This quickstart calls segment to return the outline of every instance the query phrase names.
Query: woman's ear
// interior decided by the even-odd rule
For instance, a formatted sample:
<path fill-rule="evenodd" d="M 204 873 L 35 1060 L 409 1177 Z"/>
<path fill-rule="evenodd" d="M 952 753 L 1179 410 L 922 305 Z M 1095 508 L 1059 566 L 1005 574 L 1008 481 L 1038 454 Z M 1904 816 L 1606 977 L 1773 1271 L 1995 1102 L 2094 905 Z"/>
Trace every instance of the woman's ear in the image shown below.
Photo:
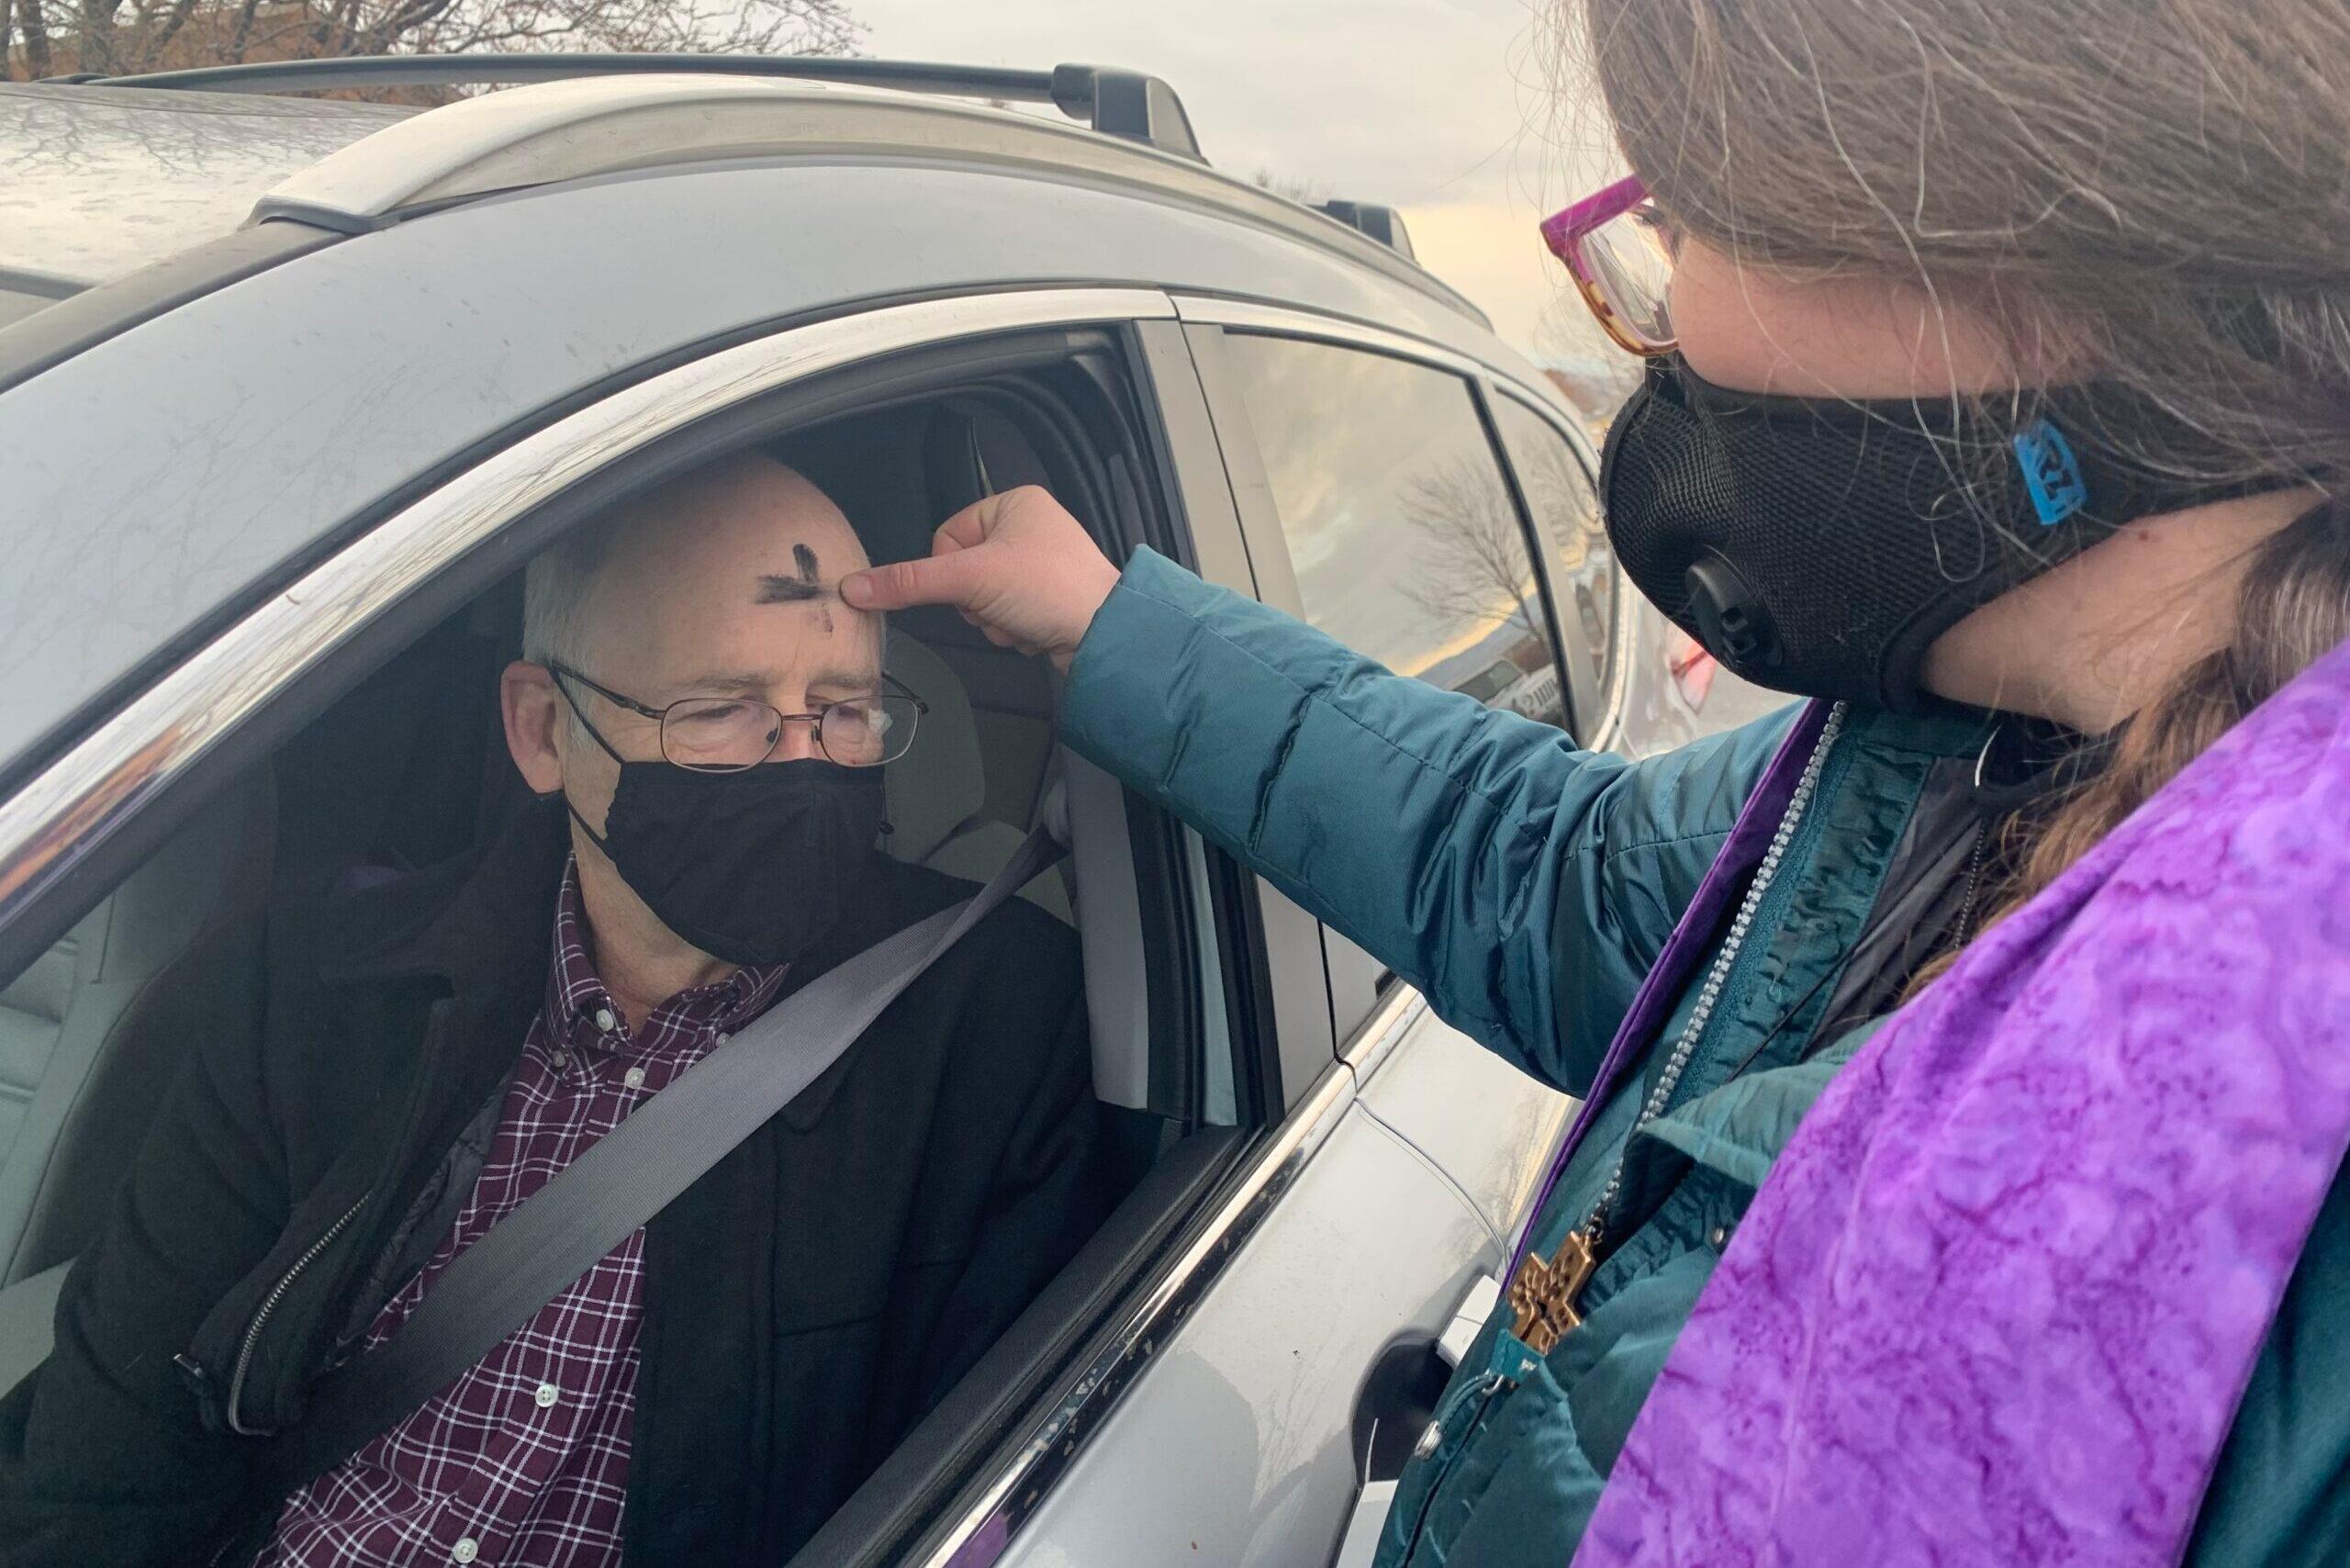
<path fill-rule="evenodd" d="M 549 671 L 543 665 L 519 660 L 507 666 L 500 678 L 501 716 L 509 752 L 525 783 L 536 795 L 550 796 L 561 791 L 563 781 L 563 761 L 558 732 L 565 727 L 565 702 Z"/>

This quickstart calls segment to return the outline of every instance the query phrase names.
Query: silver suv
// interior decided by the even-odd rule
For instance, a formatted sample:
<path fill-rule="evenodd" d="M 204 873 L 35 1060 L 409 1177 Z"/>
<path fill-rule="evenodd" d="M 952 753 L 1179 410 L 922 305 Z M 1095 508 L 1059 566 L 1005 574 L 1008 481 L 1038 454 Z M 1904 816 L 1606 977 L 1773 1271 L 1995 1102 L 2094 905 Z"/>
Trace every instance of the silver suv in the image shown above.
<path fill-rule="evenodd" d="M 0 88 L 0 1387 L 46 1353 L 49 1307 L 186 1045 L 162 1023 L 205 935 L 272 898 L 467 849 L 509 781 L 487 704 L 518 636 L 517 570 L 532 553 L 615 498 L 735 447 L 775 449 L 839 498 L 881 561 L 922 552 L 936 521 L 989 490 L 1046 483 L 1118 554 L 1145 543 L 1413 674 L 1557 723 L 1588 745 L 1645 753 L 1757 708 L 1624 588 L 1595 521 L 1590 452 L 1570 407 L 1463 299 L 1416 265 L 1393 213 L 1351 203 L 1315 211 L 1214 172 L 1166 85 L 1133 73 L 980 71 L 869 62 L 405 58 Z M 1477 1322 L 1567 1105 L 1439 1023 L 1376 962 L 1054 743 L 1050 674 L 935 612 L 900 617 L 891 666 L 932 715 L 890 781 L 891 852 L 970 878 L 992 871 L 1055 794 L 1074 851 L 1062 882 L 1034 893 L 1081 934 L 1099 1097 L 1131 1158 L 1131 1195 L 1072 1265 L 801 1555 L 800 1563 L 1321 1563 L 1420 1429 L 1447 1351 Z M 424 111 L 285 95 L 320 87 L 533 81 Z M 968 100 L 1051 103 L 1068 121 Z"/>

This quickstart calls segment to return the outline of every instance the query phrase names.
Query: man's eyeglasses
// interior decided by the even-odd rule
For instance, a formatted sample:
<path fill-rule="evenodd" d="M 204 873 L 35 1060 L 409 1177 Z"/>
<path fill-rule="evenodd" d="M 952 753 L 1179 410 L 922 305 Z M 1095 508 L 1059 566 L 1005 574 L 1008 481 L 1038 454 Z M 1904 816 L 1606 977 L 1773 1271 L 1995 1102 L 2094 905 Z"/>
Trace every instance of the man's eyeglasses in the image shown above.
<path fill-rule="evenodd" d="M 1677 344 L 1667 302 L 1674 260 L 1672 230 L 1638 176 L 1628 176 L 1551 216 L 1540 227 L 1551 252 L 1566 264 L 1586 303 L 1609 338 L 1634 353 L 1653 357 L 1671 352 Z"/>
<path fill-rule="evenodd" d="M 926 704 L 891 683 L 882 693 L 824 704 L 811 712 L 787 714 L 765 701 L 740 698 L 688 698 L 657 708 L 624 696 L 559 663 L 548 666 L 559 687 L 570 680 L 627 711 L 659 721 L 662 756 L 673 765 L 699 771 L 732 773 L 758 766 L 771 757 L 788 723 L 811 724 L 817 748 L 826 759 L 845 767 L 873 767 L 896 760 L 908 751 Z"/>

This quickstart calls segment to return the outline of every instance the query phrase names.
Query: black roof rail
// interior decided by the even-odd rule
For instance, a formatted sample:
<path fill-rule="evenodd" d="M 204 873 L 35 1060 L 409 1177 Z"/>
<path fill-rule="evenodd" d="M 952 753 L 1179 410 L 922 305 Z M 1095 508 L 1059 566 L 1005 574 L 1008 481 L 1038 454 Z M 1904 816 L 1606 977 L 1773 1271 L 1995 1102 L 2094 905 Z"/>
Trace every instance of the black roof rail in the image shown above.
<path fill-rule="evenodd" d="M 1314 209 L 1337 220 L 1397 252 L 1407 260 L 1416 260 L 1413 245 L 1400 213 L 1393 207 L 1345 200 L 1313 203 Z"/>
<path fill-rule="evenodd" d="M 849 84 L 906 91 L 1051 104 L 1094 129 L 1204 163 L 1187 116 L 1174 90 L 1157 76 L 1114 68 L 1064 63 L 1046 71 L 834 57 L 677 53 L 520 54 L 481 52 L 293 60 L 203 67 L 134 75 L 106 76 L 84 73 L 50 79 L 92 85 L 237 92 L 345 90 L 385 87 L 526 84 L 600 75 L 685 73 L 777 77 Z"/>

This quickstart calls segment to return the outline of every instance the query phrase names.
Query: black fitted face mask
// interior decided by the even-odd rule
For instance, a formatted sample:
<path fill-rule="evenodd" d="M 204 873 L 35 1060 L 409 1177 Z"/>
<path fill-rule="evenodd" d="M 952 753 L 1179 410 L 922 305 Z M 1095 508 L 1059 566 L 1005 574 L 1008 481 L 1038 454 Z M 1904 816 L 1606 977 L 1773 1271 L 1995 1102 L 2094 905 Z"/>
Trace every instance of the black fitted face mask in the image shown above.
<path fill-rule="evenodd" d="M 631 761 L 620 760 L 619 778 L 600 835 L 573 806 L 572 816 L 611 861 L 621 879 L 671 932 L 718 959 L 739 966 L 797 962 L 833 931 L 874 850 L 885 816 L 882 767 L 848 768 L 822 759 L 771 762 L 731 773 L 695 771 L 663 761 Z M 588 732 L 609 753 L 612 749 L 590 725 Z"/>
<path fill-rule="evenodd" d="M 2092 382 L 2046 390 L 2012 413 L 1949 398 L 1854 401 L 1742 393 L 1705 382 L 1676 355 L 1657 359 L 1608 431 L 1600 478 L 1605 521 L 1616 552 L 1636 587 L 1736 675 L 1776 689 L 1900 710 L 1919 705 L 1919 674 L 1930 644 L 1968 613 L 2094 543 L 2127 521 L 2244 492 L 2243 487 L 2162 480 L 2112 459 L 2098 432 L 2152 431 L 2153 420 L 2121 390 Z"/>

